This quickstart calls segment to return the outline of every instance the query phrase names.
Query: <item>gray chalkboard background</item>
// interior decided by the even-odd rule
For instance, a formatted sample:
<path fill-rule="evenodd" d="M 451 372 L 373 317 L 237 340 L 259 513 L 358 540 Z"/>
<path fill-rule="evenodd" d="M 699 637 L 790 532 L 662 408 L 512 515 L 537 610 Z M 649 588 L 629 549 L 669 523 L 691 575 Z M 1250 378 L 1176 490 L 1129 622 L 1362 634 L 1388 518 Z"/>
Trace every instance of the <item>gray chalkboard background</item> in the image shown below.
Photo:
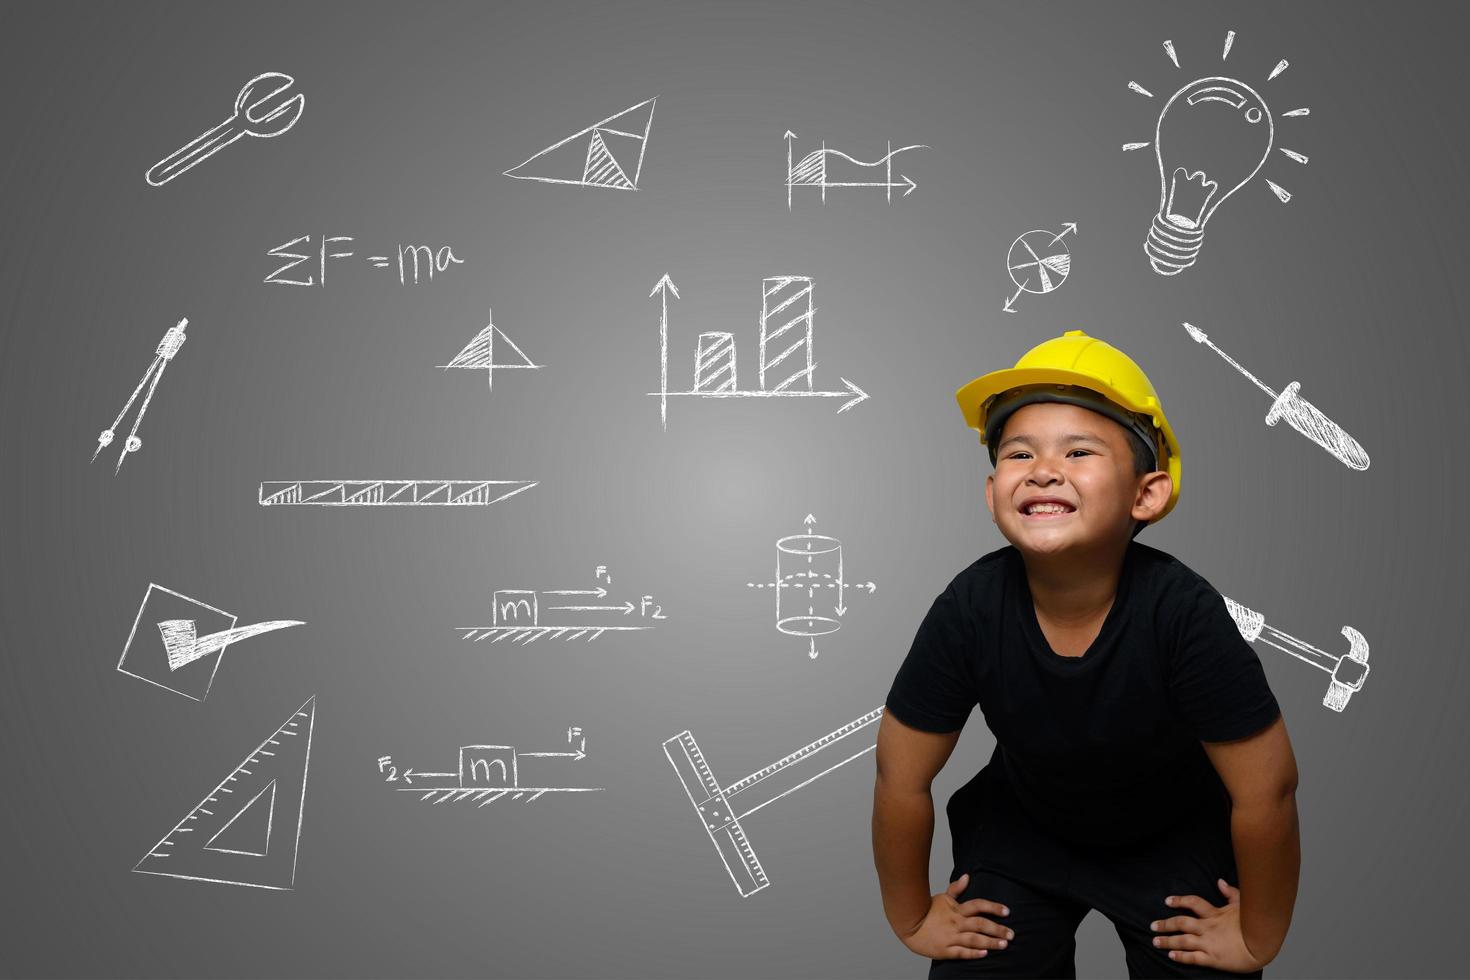
<path fill-rule="evenodd" d="M 1371 643 L 1372 676 L 1341 715 L 1322 707 L 1326 673 L 1258 645 L 1299 758 L 1303 864 L 1295 922 L 1270 976 L 1443 976 L 1462 973 L 1465 780 L 1466 317 L 1464 11 L 1441 3 L 538 4 L 5 4 L 0 22 L 0 179 L 5 201 L 0 253 L 1 554 L 0 972 L 64 975 L 922 976 L 883 918 L 869 844 L 871 755 L 751 817 L 747 830 L 773 884 L 739 897 L 659 747 L 688 727 L 725 783 L 877 707 L 924 611 L 955 572 L 1004 542 L 983 510 L 984 455 L 955 408 L 956 387 L 1077 326 L 1133 354 L 1153 378 L 1183 445 L 1182 500 L 1144 536 L 1288 633 L 1339 656 L 1347 623 Z M 1140 248 L 1158 200 L 1152 150 L 1122 153 L 1123 142 L 1148 140 L 1167 92 L 1217 68 L 1226 31 L 1238 34 L 1228 64 L 1276 109 L 1278 144 L 1309 156 L 1305 167 L 1274 151 L 1258 177 L 1220 208 L 1196 267 L 1172 279 L 1153 274 Z M 295 890 L 270 892 L 130 873 L 137 860 L 294 707 L 319 699 Z M 698 332 L 733 331 L 751 383 L 762 277 L 791 273 L 815 280 L 818 382 L 849 378 L 872 397 L 838 416 L 835 401 L 679 401 L 659 428 L 657 280 L 668 272 L 683 297 L 671 304 L 671 377 L 685 384 Z M 296 618 L 308 624 L 231 648 L 206 702 L 189 701 L 113 669 L 150 581 L 254 620 Z M 549 777 L 606 791 L 484 807 L 429 806 L 385 783 L 375 760 L 443 770 L 465 743 L 563 748 L 569 725 L 585 729 L 588 755 Z M 521 646 L 464 643 L 453 628 L 487 622 L 495 588 L 592 588 L 595 566 L 608 565 L 618 599 L 652 594 L 668 616 L 655 631 Z M 811 660 L 801 639 L 778 634 L 763 581 L 808 512 L 843 544 L 848 576 L 875 583 Z M 260 481 L 325 477 L 473 477 L 540 480 L 534 489 L 489 508 L 261 508 Z M 585 125 L 658 96 L 637 192 L 516 181 L 501 172 Z M 295 75 L 306 111 L 286 136 L 237 143 L 161 188 L 144 183 L 145 169 L 228 114 L 240 84 L 265 70 Z M 325 286 L 266 285 L 271 248 L 301 235 L 350 236 L 360 257 L 409 244 L 448 245 L 464 263 L 416 287 L 357 258 L 330 265 Z M 872 189 L 784 195 L 785 131 L 870 159 L 909 142 L 930 145 L 899 158 L 918 190 L 890 203 Z M 1265 427 L 1266 396 L 1179 326 L 1186 319 L 1275 389 L 1291 382 L 1371 453 L 1372 468 L 1354 473 L 1285 425 Z M 1070 278 L 1006 314 L 1008 244 L 1023 231 L 1077 222 Z M 122 473 L 88 457 L 172 323 L 191 320 Z M 480 328 L 491 305 L 496 323 L 545 369 L 484 376 L 439 370 Z M 1084 975 L 1123 976 L 1123 955 L 1109 924 L 1094 913 L 1078 936 Z M 985 760 L 993 743 L 977 712 L 934 790 L 939 804 Z M 936 890 L 950 869 L 942 820 L 931 865 Z"/>

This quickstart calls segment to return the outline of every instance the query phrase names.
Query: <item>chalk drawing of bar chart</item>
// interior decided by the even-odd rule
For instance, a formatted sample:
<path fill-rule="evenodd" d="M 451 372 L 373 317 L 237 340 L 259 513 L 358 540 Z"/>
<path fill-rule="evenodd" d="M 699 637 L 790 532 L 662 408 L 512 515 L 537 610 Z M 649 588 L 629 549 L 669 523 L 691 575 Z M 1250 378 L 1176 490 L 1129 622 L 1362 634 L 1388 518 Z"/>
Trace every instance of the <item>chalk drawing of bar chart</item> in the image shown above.
<path fill-rule="evenodd" d="M 679 298 L 679 291 L 666 273 L 649 295 L 661 295 L 660 343 L 661 363 L 660 391 L 648 393 L 660 397 L 661 422 L 666 430 L 669 397 L 724 398 L 839 398 L 845 400 L 836 411 L 840 414 L 871 396 L 844 377 L 841 390 L 823 390 L 815 387 L 813 279 L 805 276 L 776 276 L 763 279 L 762 286 L 756 390 L 742 390 L 738 383 L 737 350 L 733 333 L 718 331 L 703 332 L 698 336 L 691 389 L 684 391 L 669 390 L 668 374 L 668 297 Z"/>

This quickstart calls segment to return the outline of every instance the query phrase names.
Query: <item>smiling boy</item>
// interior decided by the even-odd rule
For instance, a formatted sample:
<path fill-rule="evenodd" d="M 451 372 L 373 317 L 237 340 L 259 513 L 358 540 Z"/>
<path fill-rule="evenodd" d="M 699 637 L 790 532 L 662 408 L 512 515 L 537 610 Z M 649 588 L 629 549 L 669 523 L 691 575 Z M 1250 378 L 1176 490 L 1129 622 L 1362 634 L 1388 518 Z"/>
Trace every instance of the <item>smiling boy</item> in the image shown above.
<path fill-rule="evenodd" d="M 987 554 L 956 576 L 927 613 L 891 688 L 878 738 L 872 839 L 885 913 L 907 948 L 932 960 L 928 976 L 1075 977 L 1075 929 L 1092 908 L 1111 920 L 1123 944 L 1130 977 L 1260 975 L 1284 942 L 1296 896 L 1300 856 L 1294 793 L 1298 776 L 1285 725 L 1256 655 L 1236 629 L 1217 590 L 1176 558 L 1133 540 L 1142 528 L 1165 517 L 1179 497 L 1180 450 L 1150 380 L 1126 354 L 1076 329 L 1033 348 L 1012 368 L 981 376 L 956 393 L 966 419 L 989 449 L 994 471 L 985 481 L 986 505 L 1009 546 Z M 934 816 L 930 788 L 977 703 L 997 743 L 989 763 L 950 799 L 947 809 L 955 859 L 949 887 L 931 896 L 927 877 Z"/>

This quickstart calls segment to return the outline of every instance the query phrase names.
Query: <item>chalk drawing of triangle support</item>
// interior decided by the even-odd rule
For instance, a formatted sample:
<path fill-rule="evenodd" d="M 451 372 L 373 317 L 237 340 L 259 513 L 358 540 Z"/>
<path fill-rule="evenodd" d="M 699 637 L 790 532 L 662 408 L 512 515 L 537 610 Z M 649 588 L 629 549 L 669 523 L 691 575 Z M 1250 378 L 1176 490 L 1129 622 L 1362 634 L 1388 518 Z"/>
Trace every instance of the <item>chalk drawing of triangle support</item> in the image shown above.
<path fill-rule="evenodd" d="M 140 873 L 285 891 L 294 887 L 316 701 L 313 695 L 139 860 L 133 870 Z"/>
<path fill-rule="evenodd" d="M 493 315 L 487 315 L 487 325 L 447 364 L 439 366 L 446 370 L 454 368 L 485 371 L 487 376 L 487 388 L 493 388 L 494 372 L 498 369 L 540 369 L 543 365 L 536 364 L 498 327 L 493 322 Z M 511 353 L 510 360 L 496 361 L 498 341 L 503 353 L 507 347 Z"/>
<path fill-rule="evenodd" d="M 520 164 L 504 172 L 506 176 L 543 182 L 637 190 L 656 101 L 656 97 L 625 109 L 542 150 Z"/>

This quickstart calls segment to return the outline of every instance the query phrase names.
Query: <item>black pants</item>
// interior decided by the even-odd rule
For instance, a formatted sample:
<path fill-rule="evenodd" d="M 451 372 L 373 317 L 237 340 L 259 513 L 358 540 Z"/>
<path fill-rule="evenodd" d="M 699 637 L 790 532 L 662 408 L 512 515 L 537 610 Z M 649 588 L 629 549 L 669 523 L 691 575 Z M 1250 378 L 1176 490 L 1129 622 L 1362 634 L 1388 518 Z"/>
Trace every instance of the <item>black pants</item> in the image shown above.
<path fill-rule="evenodd" d="M 955 869 L 951 882 L 967 871 L 972 876 L 959 902 L 981 897 L 1007 905 L 1011 915 L 996 919 L 1016 932 L 1006 949 L 992 949 L 981 959 L 931 961 L 929 978 L 992 977 L 1075 978 L 1075 930 L 1093 908 L 1111 920 L 1123 945 L 1129 977 L 1262 977 L 1262 972 L 1232 973 L 1170 960 L 1167 949 L 1154 948 L 1150 922 L 1192 912 L 1163 904 L 1165 896 L 1194 894 L 1219 907 L 1227 902 L 1214 881 L 1218 878 L 1239 887 L 1226 813 L 1223 818 L 1187 820 L 1152 841 L 1124 848 L 1082 849 L 1048 838 L 1039 831 L 1009 822 L 982 827 L 983 847 L 968 848 L 975 865 Z"/>

